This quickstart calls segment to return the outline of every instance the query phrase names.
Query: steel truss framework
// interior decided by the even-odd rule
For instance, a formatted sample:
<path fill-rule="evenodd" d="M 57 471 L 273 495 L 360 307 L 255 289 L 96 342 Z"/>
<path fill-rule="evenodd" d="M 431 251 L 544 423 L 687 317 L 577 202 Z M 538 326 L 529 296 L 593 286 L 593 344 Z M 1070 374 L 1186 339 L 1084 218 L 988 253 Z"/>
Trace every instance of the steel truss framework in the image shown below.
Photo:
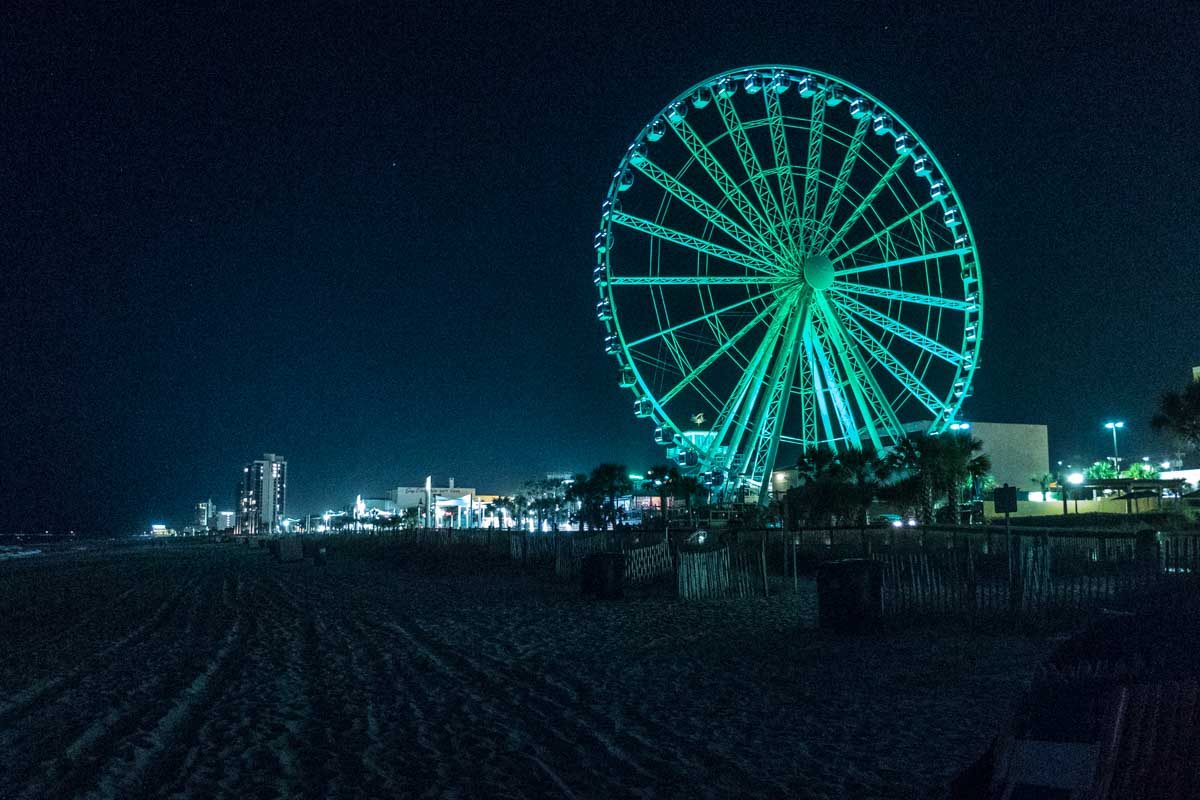
<path fill-rule="evenodd" d="M 767 501 L 763 486 L 777 466 L 814 447 L 887 449 L 911 430 L 939 433 L 954 421 L 979 364 L 983 310 L 979 263 L 966 213 L 946 173 L 927 145 L 892 110 L 860 89 L 826 73 L 786 65 L 736 69 L 699 82 L 668 104 L 637 136 L 613 175 L 595 242 L 598 316 L 607 329 L 606 349 L 619 363 L 622 386 L 634 392 L 634 413 L 654 421 L 656 441 L 668 447 L 668 455 L 718 488 L 745 486 Z"/>

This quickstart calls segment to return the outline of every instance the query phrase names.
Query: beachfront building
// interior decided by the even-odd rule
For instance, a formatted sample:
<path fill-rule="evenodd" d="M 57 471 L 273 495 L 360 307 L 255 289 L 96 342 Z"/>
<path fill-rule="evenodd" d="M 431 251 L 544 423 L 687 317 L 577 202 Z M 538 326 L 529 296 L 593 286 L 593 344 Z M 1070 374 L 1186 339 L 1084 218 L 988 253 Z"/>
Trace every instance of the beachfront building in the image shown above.
<path fill-rule="evenodd" d="M 238 494 L 237 521 L 236 527 L 238 535 L 261 535 L 275 533 L 281 530 L 286 511 L 287 461 L 274 453 L 267 453 L 260 459 L 252 462 L 244 467 Z"/>
<path fill-rule="evenodd" d="M 193 515 L 192 526 L 197 529 L 203 531 L 215 527 L 217 521 L 215 507 L 211 499 L 207 501 L 202 501 L 196 504 Z"/>
<path fill-rule="evenodd" d="M 395 508 L 399 511 L 415 508 L 421 516 L 423 524 L 430 527 L 468 528 L 477 526 L 479 520 L 475 489 L 467 487 L 455 487 L 454 479 L 450 478 L 446 487 L 435 487 L 429 479 L 424 486 L 397 487 L 394 493 Z"/>

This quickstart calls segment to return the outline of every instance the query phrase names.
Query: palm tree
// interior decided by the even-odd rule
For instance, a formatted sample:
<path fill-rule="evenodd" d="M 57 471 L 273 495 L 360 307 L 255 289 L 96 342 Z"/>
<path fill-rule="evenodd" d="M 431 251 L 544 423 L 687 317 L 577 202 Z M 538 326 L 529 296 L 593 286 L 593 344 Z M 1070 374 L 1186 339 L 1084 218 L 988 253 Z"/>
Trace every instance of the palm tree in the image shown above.
<path fill-rule="evenodd" d="M 660 501 L 659 507 L 664 526 L 666 526 L 668 517 L 667 498 L 673 496 L 675 485 L 681 476 L 676 465 L 663 464 L 650 467 L 641 487 L 643 491 L 654 493 Z"/>
<path fill-rule="evenodd" d="M 852 490 L 848 495 L 851 524 L 862 526 L 866 525 L 869 508 L 880 492 L 891 473 L 891 468 L 886 459 L 880 457 L 878 453 L 866 450 L 849 450 L 840 454 L 838 458 L 844 477 Z"/>
<path fill-rule="evenodd" d="M 501 520 L 501 526 L 504 527 L 504 511 L 511 511 L 512 505 L 510 498 L 503 496 L 499 496 L 490 503 L 488 507 L 493 516 Z"/>
<path fill-rule="evenodd" d="M 577 473 L 565 490 L 565 502 L 577 504 L 579 524 L 581 530 L 587 529 L 593 520 L 596 493 L 590 483 L 589 475 Z"/>
<path fill-rule="evenodd" d="M 1136 480 L 1153 480 L 1158 478 L 1160 473 L 1153 465 L 1142 462 L 1134 462 L 1126 472 L 1126 477 Z"/>
<path fill-rule="evenodd" d="M 1054 476 L 1047 472 L 1043 472 L 1043 473 L 1031 475 L 1030 478 L 1031 482 L 1039 485 L 1040 489 L 1043 493 L 1047 492 L 1051 483 L 1055 480 Z"/>
<path fill-rule="evenodd" d="M 803 453 L 796 466 L 801 483 L 788 491 L 785 499 L 791 517 L 809 524 L 827 525 L 844 520 L 851 516 L 855 502 L 850 473 L 841 461 L 839 455 L 827 446 L 823 445 L 813 450 Z"/>
<path fill-rule="evenodd" d="M 688 515 L 689 526 L 693 523 L 693 503 L 695 499 L 708 493 L 708 487 L 703 483 L 693 476 L 681 475 L 674 484 L 674 496 L 684 500 Z"/>
<path fill-rule="evenodd" d="M 528 497 L 522 494 L 517 494 L 510 499 L 510 509 L 516 519 L 518 527 L 523 528 L 525 519 L 526 519 L 530 505 Z"/>
<path fill-rule="evenodd" d="M 804 480 L 809 480 L 830 475 L 840 474 L 841 466 L 836 452 L 826 445 L 822 444 L 814 450 L 806 450 L 800 457 L 796 465 L 799 477 Z"/>
<path fill-rule="evenodd" d="M 1173 435 L 1189 448 L 1200 448 L 1200 382 L 1193 382 L 1180 391 L 1169 391 L 1160 398 L 1159 410 L 1151 420 L 1151 426 L 1157 431 L 1165 431 Z"/>
<path fill-rule="evenodd" d="M 596 494 L 603 498 L 602 517 L 604 525 L 615 524 L 616 518 L 616 507 L 618 498 L 631 494 L 633 487 L 625 465 L 610 463 L 603 463 L 594 468 L 588 480 L 589 485 Z"/>
<path fill-rule="evenodd" d="M 1084 470 L 1085 477 L 1090 480 L 1097 480 L 1114 479 L 1118 477 L 1117 470 L 1110 461 L 1097 461 Z"/>
<path fill-rule="evenodd" d="M 945 497 L 949 516 L 953 524 L 958 524 L 962 489 L 969 482 L 973 486 L 991 470 L 990 457 L 982 453 L 983 442 L 968 436 L 915 434 L 901 440 L 888 459 L 889 466 L 901 475 L 893 493 L 914 506 L 921 523 L 928 524 L 934 523 L 936 498 L 940 495 Z"/>
<path fill-rule="evenodd" d="M 900 440 L 888 458 L 889 465 L 892 471 L 901 476 L 890 493 L 898 504 L 912 509 L 922 524 L 929 524 L 933 522 L 935 501 L 939 483 L 938 478 L 939 469 L 938 462 L 940 458 L 938 444 L 934 437 L 923 434 L 914 434 Z"/>
<path fill-rule="evenodd" d="M 942 458 L 942 491 L 946 494 L 951 524 L 957 525 L 961 523 L 959 507 L 963 489 L 969 487 L 973 490 L 978 484 L 991 470 L 992 464 L 989 456 L 983 452 L 983 442 L 969 436 L 958 435 L 943 437 Z"/>

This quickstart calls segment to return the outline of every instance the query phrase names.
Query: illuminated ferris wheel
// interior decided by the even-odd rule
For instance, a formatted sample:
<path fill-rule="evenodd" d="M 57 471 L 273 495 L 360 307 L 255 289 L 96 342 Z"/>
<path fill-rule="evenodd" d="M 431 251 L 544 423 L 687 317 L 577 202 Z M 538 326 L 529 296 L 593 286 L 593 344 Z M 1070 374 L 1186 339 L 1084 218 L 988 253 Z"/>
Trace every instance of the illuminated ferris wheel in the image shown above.
<path fill-rule="evenodd" d="M 760 66 L 729 71 L 703 81 L 670 102 L 639 134 L 614 172 L 595 240 L 598 317 L 606 327 L 606 349 L 619 363 L 621 385 L 633 392 L 635 415 L 655 421 L 655 438 L 680 465 L 705 475 L 712 485 L 759 488 L 776 464 L 821 445 L 884 451 L 911 430 L 942 431 L 954 421 L 978 363 L 982 317 L 980 272 L 968 219 L 946 173 L 927 145 L 891 109 L 858 88 L 828 74 L 789 66 Z"/>

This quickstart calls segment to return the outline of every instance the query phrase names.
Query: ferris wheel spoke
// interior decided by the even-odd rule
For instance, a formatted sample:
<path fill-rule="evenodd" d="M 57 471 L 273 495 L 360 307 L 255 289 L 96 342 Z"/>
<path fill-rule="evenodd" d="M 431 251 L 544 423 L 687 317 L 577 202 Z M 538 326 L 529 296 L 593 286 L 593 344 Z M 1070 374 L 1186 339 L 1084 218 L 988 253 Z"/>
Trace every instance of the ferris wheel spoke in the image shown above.
<path fill-rule="evenodd" d="M 627 348 L 632 348 L 675 332 L 683 328 L 708 320 L 776 293 L 777 289 L 771 289 L 740 301 L 709 312 L 700 316 L 672 326 L 632 342 L 627 343 Z"/>
<path fill-rule="evenodd" d="M 969 302 L 888 288 L 867 285 L 846 281 L 835 281 L 831 287 L 832 291 L 913 303 L 925 306 L 947 309 L 966 313 L 976 310 L 977 305 Z"/>
<path fill-rule="evenodd" d="M 811 364 L 802 346 L 798 368 L 798 387 L 794 390 L 798 394 L 801 405 L 801 431 L 803 442 L 806 448 L 810 446 L 815 448 L 820 440 L 816 417 L 817 411 L 815 397 Z"/>
<path fill-rule="evenodd" d="M 714 422 L 713 429 L 718 431 L 711 441 L 708 453 L 710 458 L 715 455 L 729 433 L 743 406 L 752 407 L 757 397 L 758 390 L 761 386 L 770 363 L 770 355 L 774 350 L 788 314 L 777 314 L 730 396 L 722 406 Z M 736 445 L 731 441 L 727 451 L 732 458 Z M 735 437 L 740 438 L 741 427 L 735 430 Z M 729 467 L 728 460 L 723 466 Z"/>
<path fill-rule="evenodd" d="M 711 224 L 741 244 L 765 262 L 770 263 L 774 257 L 768 244 L 754 234 L 750 233 L 684 184 L 652 161 L 644 158 L 634 162 L 634 167 L 678 199 Z"/>
<path fill-rule="evenodd" d="M 859 152 L 864 142 L 871 123 L 871 117 L 867 115 L 859 119 L 851 140 L 847 147 L 840 169 L 828 197 L 822 217 L 814 232 L 814 241 L 810 243 L 809 253 L 816 252 L 817 245 L 816 238 L 819 232 L 824 232 L 829 230 L 844 193 L 849 183 L 849 178 L 857 161 Z"/>
<path fill-rule="evenodd" d="M 856 345 L 851 341 L 842 324 L 826 299 L 822 297 L 819 304 L 825 329 L 851 380 L 854 393 L 867 424 L 872 441 L 878 451 L 883 449 L 883 443 L 880 438 L 879 426 L 885 428 L 884 433 L 896 441 L 903 437 L 903 429 L 897 414 L 881 390 L 871 371 L 867 368 Z"/>
<path fill-rule="evenodd" d="M 838 293 L 835 301 L 844 309 L 872 323 L 878 327 L 932 354 L 957 367 L 961 365 L 963 360 L 961 354 L 896 320 L 844 294 Z"/>
<path fill-rule="evenodd" d="M 970 252 L 971 247 L 962 247 L 900 258 L 871 264 L 838 269 L 834 271 L 835 278 L 898 266 L 952 256 L 962 255 Z"/>
<path fill-rule="evenodd" d="M 827 254 L 840 243 L 888 184 L 895 176 L 910 156 L 910 152 L 905 152 L 900 155 L 867 193 L 857 206 L 843 222 L 841 226 L 829 241 L 825 243 L 823 251 Z"/>
<path fill-rule="evenodd" d="M 822 92 L 812 97 L 807 157 L 802 224 L 804 242 L 809 243 L 817 238 L 816 217 L 818 194 L 820 183 L 822 147 L 824 140 L 824 120 L 826 104 Z M 799 251 L 807 252 L 807 245 L 802 245 Z"/>
<path fill-rule="evenodd" d="M 840 374 L 835 354 L 830 351 L 828 336 L 818 336 L 818 327 L 814 326 L 811 338 L 813 351 L 824 377 L 824 381 L 843 436 L 854 448 L 861 448 L 861 437 L 849 402 L 846 396 L 844 388 L 850 381 Z"/>
<path fill-rule="evenodd" d="M 802 224 L 806 217 L 802 217 L 797 199 L 795 183 L 787 140 L 778 94 L 770 89 L 762 92 L 764 98 L 781 196 L 783 202 L 784 230 L 799 238 L 804 236 Z M 798 251 L 803 251 L 802 241 L 796 239 L 794 243 Z M 823 104 L 815 103 L 814 107 L 823 108 Z"/>
<path fill-rule="evenodd" d="M 718 360 L 749 332 L 760 324 L 763 320 L 783 303 L 791 298 L 791 293 L 785 293 L 768 305 L 748 323 L 732 335 L 674 386 L 662 396 L 660 403 L 664 406 L 681 391 L 689 385 L 705 370 Z"/>
<path fill-rule="evenodd" d="M 662 286 L 676 285 L 691 286 L 731 285 L 768 285 L 786 283 L 795 283 L 799 280 L 794 276 L 758 276 L 754 275 L 736 276 L 713 276 L 709 275 L 671 276 L 652 275 L 648 276 L 615 276 L 607 280 L 610 286 L 634 286 L 639 285 Z"/>
<path fill-rule="evenodd" d="M 810 326 L 806 331 L 804 338 L 805 354 L 811 370 L 814 390 L 821 423 L 826 433 L 825 439 L 832 444 L 838 437 L 838 428 L 833 424 L 829 406 L 833 403 L 834 390 L 823 364 L 820 343 L 815 334 L 815 330 Z M 836 405 L 833 414 L 841 420 Z"/>
<path fill-rule="evenodd" d="M 892 232 L 896 228 L 908 222 L 940 202 L 940 199 L 931 199 L 886 227 L 876 232 L 870 237 L 862 241 L 831 259 L 832 263 L 836 264 L 860 249 L 873 243 Z"/>
<path fill-rule="evenodd" d="M 791 249 L 786 237 L 783 217 L 778 204 L 770 188 L 760 163 L 738 114 L 731 99 L 717 94 L 716 103 L 724 124 L 741 162 L 743 168 L 766 215 L 767 222 L 781 246 L 781 254 L 790 254 Z"/>
<path fill-rule="evenodd" d="M 909 394 L 913 396 L 937 418 L 943 411 L 942 401 L 927 386 L 860 323 L 838 308 L 837 315 L 847 333 L 861 348 L 899 383 Z"/>
<path fill-rule="evenodd" d="M 668 121 L 680 140 L 699 163 L 729 201 L 737 210 L 759 239 L 781 247 L 783 243 L 778 236 L 734 179 L 728 173 L 703 140 L 685 119 L 668 117 Z"/>
<path fill-rule="evenodd" d="M 792 314 L 788 330 L 784 337 L 755 423 L 748 458 L 744 461 L 742 473 L 749 481 L 763 483 L 771 471 L 778 449 L 783 420 L 786 416 L 799 355 L 798 346 L 811 311 L 811 294 L 805 296 L 805 301 L 797 313 Z"/>
<path fill-rule="evenodd" d="M 868 435 L 877 451 L 881 451 L 883 447 L 875 421 L 877 417 L 882 417 L 882 411 L 872 407 L 866 396 L 865 381 L 847 346 L 829 319 L 829 313 L 821 297 L 816 305 L 821 321 L 820 327 L 824 335 L 823 340 L 828 346 L 831 363 L 839 367 L 844 378 L 843 385 L 847 386 L 860 411 Z"/>
<path fill-rule="evenodd" d="M 694 236 L 670 229 L 651 221 L 621 212 L 614 212 L 609 216 L 613 222 L 649 235 L 671 242 L 743 267 L 769 273 L 775 272 L 775 266 L 759 258 L 724 247 Z"/>

